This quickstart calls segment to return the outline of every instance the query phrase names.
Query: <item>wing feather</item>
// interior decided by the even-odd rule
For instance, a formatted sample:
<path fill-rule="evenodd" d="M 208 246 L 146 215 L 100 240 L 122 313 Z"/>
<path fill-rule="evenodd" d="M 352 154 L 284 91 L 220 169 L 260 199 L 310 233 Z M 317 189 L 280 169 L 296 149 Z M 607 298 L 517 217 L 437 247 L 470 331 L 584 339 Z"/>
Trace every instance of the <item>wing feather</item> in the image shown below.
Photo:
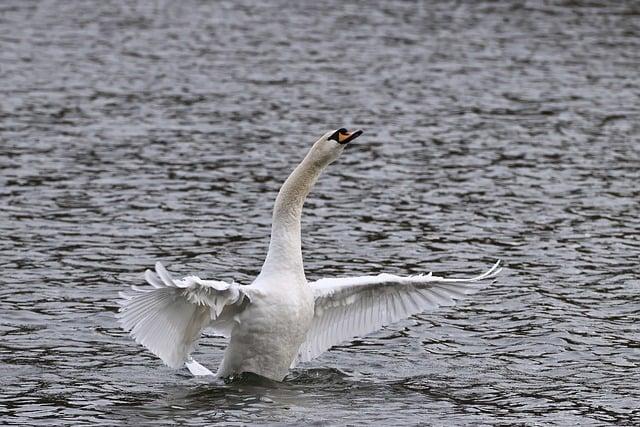
<path fill-rule="evenodd" d="M 145 278 L 148 283 L 153 287 L 157 289 L 162 289 L 165 285 L 160 281 L 159 277 L 150 270 L 147 269 L 145 272 Z"/>
<path fill-rule="evenodd" d="M 499 260 L 485 273 L 469 278 L 445 278 L 430 274 L 406 277 L 385 274 L 347 278 L 322 279 L 311 283 L 315 299 L 315 313 L 313 322 L 294 364 L 311 360 L 329 348 L 346 340 L 373 332 L 384 326 L 416 314 L 442 306 L 454 305 L 459 300 L 479 289 L 473 282 L 493 278 L 501 271 Z"/>
<path fill-rule="evenodd" d="M 210 280 L 203 280 L 194 276 L 188 276 L 181 280 L 174 280 L 162 264 L 157 262 L 155 273 L 149 270 L 145 271 L 145 278 L 150 286 L 146 287 L 132 286 L 133 294 L 121 293 L 120 308 L 117 316 L 121 325 L 133 338 L 163 360 L 169 367 L 178 368 L 190 360 L 189 355 L 193 350 L 202 331 L 206 326 L 228 328 L 228 324 L 250 299 L 248 293 L 251 288 L 236 284 Z"/>

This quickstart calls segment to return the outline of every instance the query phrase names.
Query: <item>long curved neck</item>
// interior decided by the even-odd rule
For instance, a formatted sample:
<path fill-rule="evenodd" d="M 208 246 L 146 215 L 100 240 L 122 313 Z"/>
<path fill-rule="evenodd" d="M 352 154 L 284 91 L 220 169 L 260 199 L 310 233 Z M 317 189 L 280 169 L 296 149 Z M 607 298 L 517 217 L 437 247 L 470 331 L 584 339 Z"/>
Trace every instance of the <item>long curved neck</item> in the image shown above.
<path fill-rule="evenodd" d="M 301 246 L 301 215 L 304 202 L 306 198 L 325 166 L 313 160 L 310 152 L 289 176 L 281 188 L 276 199 L 273 214 L 271 236 L 268 253 L 263 266 L 261 274 L 278 273 L 292 273 L 304 279 L 304 273 Z"/>

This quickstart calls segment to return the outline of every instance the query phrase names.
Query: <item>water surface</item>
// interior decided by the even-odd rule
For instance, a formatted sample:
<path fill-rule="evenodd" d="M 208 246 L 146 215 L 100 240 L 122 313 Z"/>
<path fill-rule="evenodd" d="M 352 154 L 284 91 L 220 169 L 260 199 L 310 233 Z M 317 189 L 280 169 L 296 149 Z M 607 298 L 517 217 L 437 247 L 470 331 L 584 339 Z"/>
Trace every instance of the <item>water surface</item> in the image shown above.
<path fill-rule="evenodd" d="M 342 3 L 321 0 L 303 4 L 271 2 L 2 2 L 0 11 L 0 418 L 5 425 L 156 424 L 427 424 L 628 425 L 640 423 L 640 276 L 640 171 L 640 9 L 637 2 L 479 2 L 475 4 L 387 2 Z M 306 204 L 303 221 L 303 246 L 308 278 L 365 274 L 438 272 L 461 276 L 481 271 L 500 257 L 506 264 L 499 281 L 456 307 L 423 314 L 337 348 L 292 372 L 283 384 L 224 384 L 170 370 L 127 337 L 114 322 L 116 292 L 143 281 L 142 272 L 159 259 L 173 272 L 249 283 L 259 270 L 268 244 L 271 207 L 279 186 L 312 142 L 328 129 L 342 127 L 362 127 L 367 131 L 323 176 Z M 196 354 L 199 361 L 213 369 L 221 359 L 224 340 L 207 335 Z"/>

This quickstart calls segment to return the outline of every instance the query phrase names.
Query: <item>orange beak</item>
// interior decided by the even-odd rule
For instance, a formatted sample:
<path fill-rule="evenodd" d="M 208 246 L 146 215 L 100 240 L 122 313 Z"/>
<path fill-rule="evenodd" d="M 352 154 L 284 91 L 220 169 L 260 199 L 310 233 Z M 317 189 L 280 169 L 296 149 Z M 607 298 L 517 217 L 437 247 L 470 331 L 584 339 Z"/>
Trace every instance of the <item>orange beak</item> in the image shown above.
<path fill-rule="evenodd" d="M 341 128 L 332 135 L 329 139 L 332 139 L 336 141 L 340 144 L 346 144 L 355 139 L 363 133 L 362 129 L 351 132 L 347 131 L 345 128 Z"/>

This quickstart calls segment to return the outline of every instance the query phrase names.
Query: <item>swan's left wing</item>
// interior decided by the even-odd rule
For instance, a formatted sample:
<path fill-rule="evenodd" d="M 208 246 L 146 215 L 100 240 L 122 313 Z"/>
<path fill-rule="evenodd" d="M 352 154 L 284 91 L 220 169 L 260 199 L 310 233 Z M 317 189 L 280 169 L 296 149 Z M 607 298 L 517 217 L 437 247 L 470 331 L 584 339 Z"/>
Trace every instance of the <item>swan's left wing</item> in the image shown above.
<path fill-rule="evenodd" d="M 190 355 L 203 329 L 209 326 L 222 335 L 227 335 L 237 318 L 237 314 L 251 301 L 251 287 L 217 280 L 204 280 L 194 276 L 188 276 L 180 280 L 173 279 L 167 270 L 158 261 L 155 273 L 149 270 L 144 274 L 149 286 L 145 287 L 132 286 L 133 293 L 121 293 L 120 309 L 117 316 L 123 329 L 129 332 L 134 339 L 162 359 L 164 363 L 173 368 L 178 368 L 184 363 L 195 376 L 210 372 L 193 360 Z"/>
<path fill-rule="evenodd" d="M 498 260 L 488 272 L 475 277 L 458 279 L 438 277 L 431 274 L 404 277 L 388 274 L 347 278 L 339 278 L 323 279 L 310 283 L 315 296 L 315 312 L 312 325 L 294 363 L 312 360 L 331 347 L 352 338 L 374 332 L 384 326 L 421 312 L 443 306 L 453 305 L 456 301 L 477 290 L 473 283 L 481 280 L 495 277 L 501 270 Z"/>

